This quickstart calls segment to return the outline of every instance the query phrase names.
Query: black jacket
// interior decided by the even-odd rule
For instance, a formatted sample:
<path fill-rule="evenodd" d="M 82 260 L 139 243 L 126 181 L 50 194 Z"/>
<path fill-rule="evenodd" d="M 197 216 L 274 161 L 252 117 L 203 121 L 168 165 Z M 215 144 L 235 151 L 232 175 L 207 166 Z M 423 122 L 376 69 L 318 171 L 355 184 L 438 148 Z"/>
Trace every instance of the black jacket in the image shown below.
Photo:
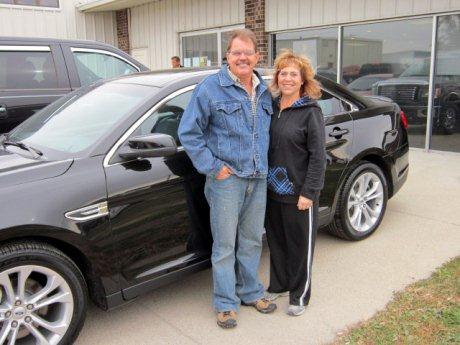
<path fill-rule="evenodd" d="M 281 202 L 292 203 L 297 203 L 300 195 L 312 200 L 316 200 L 324 184 L 324 177 L 326 165 L 325 142 L 325 131 L 323 114 L 318 104 L 307 97 L 303 97 L 297 101 L 290 107 L 280 112 L 278 99 L 273 100 L 274 113 L 271 120 L 270 135 L 268 186 L 268 197 Z"/>

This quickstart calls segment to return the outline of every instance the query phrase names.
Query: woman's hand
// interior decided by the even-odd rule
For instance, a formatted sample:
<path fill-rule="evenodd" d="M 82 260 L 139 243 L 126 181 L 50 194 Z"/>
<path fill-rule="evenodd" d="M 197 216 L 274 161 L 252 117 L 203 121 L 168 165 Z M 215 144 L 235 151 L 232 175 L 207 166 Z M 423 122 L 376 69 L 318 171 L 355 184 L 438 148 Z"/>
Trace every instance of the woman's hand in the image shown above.
<path fill-rule="evenodd" d="M 226 166 L 224 165 L 215 178 L 218 180 L 223 180 L 227 178 L 231 175 L 233 174 L 232 170 Z"/>
<path fill-rule="evenodd" d="M 299 210 L 306 210 L 310 208 L 313 205 L 313 201 L 305 197 L 301 196 L 300 195 L 297 206 Z"/>

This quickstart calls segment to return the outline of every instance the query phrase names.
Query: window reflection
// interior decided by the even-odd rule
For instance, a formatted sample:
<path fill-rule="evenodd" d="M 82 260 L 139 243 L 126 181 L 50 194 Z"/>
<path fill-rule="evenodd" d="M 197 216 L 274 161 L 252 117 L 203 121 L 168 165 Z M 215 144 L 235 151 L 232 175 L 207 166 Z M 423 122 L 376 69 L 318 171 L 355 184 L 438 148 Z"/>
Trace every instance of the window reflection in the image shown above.
<path fill-rule="evenodd" d="M 302 54 L 310 58 L 313 67 L 316 68 L 316 72 L 321 75 L 334 81 L 337 81 L 337 51 L 338 41 L 337 37 L 338 33 L 338 28 L 327 28 L 329 29 L 310 30 L 277 34 L 274 43 L 276 55 L 280 53 L 282 49 L 290 49 L 299 54 Z"/>
<path fill-rule="evenodd" d="M 387 97 L 398 103 L 408 118 L 409 124 L 409 142 L 412 147 L 424 147 L 426 133 L 427 111 L 431 42 L 432 18 L 418 19 L 378 23 L 345 27 L 343 31 L 342 78 L 344 84 L 349 83 L 348 88 L 363 95 L 377 95 Z"/>
<path fill-rule="evenodd" d="M 431 148 L 437 150 L 444 150 L 460 152 L 460 136 L 458 123 L 460 111 L 460 15 L 451 15 L 439 17 L 438 25 L 436 61 L 435 64 L 435 81 L 433 107 L 432 138 Z"/>

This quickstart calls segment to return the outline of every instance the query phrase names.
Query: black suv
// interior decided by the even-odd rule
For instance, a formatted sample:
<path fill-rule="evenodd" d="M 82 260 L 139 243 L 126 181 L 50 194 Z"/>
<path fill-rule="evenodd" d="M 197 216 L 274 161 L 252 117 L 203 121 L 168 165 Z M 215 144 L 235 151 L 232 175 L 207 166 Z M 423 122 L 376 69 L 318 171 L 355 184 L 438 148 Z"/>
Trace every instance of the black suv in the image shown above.
<path fill-rule="evenodd" d="M 0 38 L 0 133 L 6 133 L 37 111 L 66 94 L 82 86 L 88 85 L 99 79 L 114 77 L 140 71 L 148 71 L 146 67 L 122 51 L 107 44 L 90 41 L 24 38 Z"/>
<path fill-rule="evenodd" d="M 0 140 L 0 328 L 0 345 L 8 339 L 8 344 L 66 344 L 74 339 L 83 325 L 88 294 L 98 306 L 107 309 L 123 303 L 151 289 L 208 266 L 212 243 L 209 221 L 209 208 L 204 195 L 205 176 L 198 174 L 182 147 L 177 134 L 178 124 L 198 82 L 217 70 L 195 71 L 180 70 L 147 74 L 143 73 L 95 83 L 67 95 L 25 121 Z M 404 185 L 409 170 L 407 134 L 399 107 L 392 102 L 362 97 L 327 79 L 317 76 L 322 85 L 322 96 L 318 103 L 322 109 L 325 121 L 327 164 L 324 188 L 321 195 L 319 209 L 319 224 L 335 235 L 350 240 L 361 240 L 371 235 L 382 221 L 388 200 Z M 236 107 L 232 112 L 218 116 L 243 116 Z"/>
<path fill-rule="evenodd" d="M 391 99 L 399 105 L 405 113 L 410 124 L 426 124 L 427 118 L 427 109 L 429 90 L 430 58 L 424 58 L 413 63 L 397 78 L 389 79 L 373 84 L 373 94 L 387 97 Z M 460 64 L 457 56 L 438 56 L 436 64 L 436 74 L 434 79 L 433 116 L 433 128 L 442 130 L 444 134 L 451 134 L 455 132 L 460 114 Z"/>

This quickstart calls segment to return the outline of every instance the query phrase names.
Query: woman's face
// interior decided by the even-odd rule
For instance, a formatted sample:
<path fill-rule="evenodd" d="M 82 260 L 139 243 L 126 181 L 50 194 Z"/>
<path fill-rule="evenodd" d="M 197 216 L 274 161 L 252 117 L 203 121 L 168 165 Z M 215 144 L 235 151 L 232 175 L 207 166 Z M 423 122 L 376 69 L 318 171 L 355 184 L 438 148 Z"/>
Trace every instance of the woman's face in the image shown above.
<path fill-rule="evenodd" d="M 278 87 L 280 91 L 283 96 L 300 96 L 300 89 L 302 85 L 302 78 L 300 69 L 294 65 L 290 65 L 280 70 L 278 76 Z"/>

